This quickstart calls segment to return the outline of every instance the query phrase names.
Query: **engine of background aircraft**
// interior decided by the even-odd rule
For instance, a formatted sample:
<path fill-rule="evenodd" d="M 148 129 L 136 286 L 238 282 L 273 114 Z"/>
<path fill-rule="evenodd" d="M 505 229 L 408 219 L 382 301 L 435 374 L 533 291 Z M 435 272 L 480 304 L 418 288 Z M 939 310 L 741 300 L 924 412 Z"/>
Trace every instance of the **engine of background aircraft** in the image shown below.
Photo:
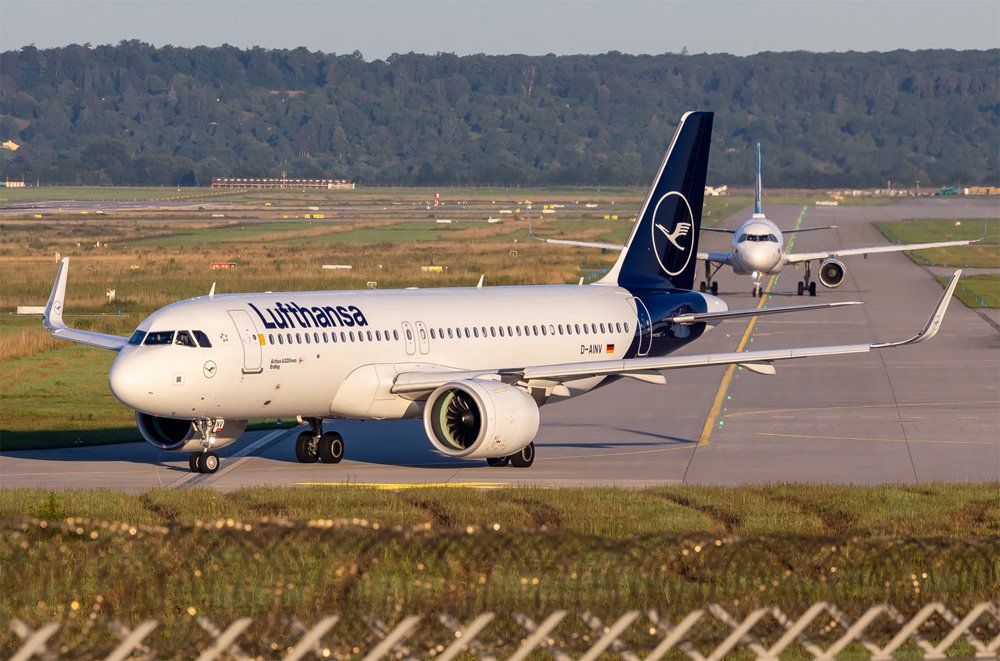
<path fill-rule="evenodd" d="M 843 282 L 846 272 L 846 268 L 843 263 L 835 259 L 830 259 L 820 263 L 819 274 L 819 280 L 826 288 L 835 288 L 840 286 Z"/>

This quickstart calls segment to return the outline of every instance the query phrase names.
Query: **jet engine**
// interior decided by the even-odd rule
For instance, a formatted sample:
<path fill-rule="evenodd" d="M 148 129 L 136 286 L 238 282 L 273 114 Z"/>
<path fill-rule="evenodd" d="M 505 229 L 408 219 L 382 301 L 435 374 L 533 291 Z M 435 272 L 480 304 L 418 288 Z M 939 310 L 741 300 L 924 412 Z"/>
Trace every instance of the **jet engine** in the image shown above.
<path fill-rule="evenodd" d="M 203 449 L 201 435 L 192 420 L 159 417 L 136 411 L 136 422 L 143 439 L 161 450 L 199 452 Z M 213 441 L 210 449 L 217 449 L 230 444 L 241 436 L 247 425 L 248 420 L 227 420 L 218 422 L 208 431 Z"/>
<path fill-rule="evenodd" d="M 835 288 L 840 286 L 844 280 L 846 269 L 843 263 L 835 259 L 828 259 L 820 264 L 819 271 L 819 280 L 826 288 Z"/>
<path fill-rule="evenodd" d="M 424 424 L 427 435 L 434 447 L 447 456 L 471 459 L 510 456 L 531 444 L 539 428 L 539 411 L 536 402 L 523 389 L 496 381 L 472 379 L 442 385 L 430 394 L 424 409 Z"/>

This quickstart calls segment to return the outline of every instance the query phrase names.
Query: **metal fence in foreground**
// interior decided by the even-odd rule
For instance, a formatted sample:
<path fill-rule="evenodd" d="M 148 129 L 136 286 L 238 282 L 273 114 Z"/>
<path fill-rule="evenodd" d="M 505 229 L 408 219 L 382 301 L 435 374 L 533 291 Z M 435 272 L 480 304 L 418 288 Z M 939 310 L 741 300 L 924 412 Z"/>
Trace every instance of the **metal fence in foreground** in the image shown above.
<path fill-rule="evenodd" d="M 490 660 L 501 657 L 514 661 L 530 658 L 550 658 L 556 661 L 593 661 L 605 655 L 629 661 L 677 658 L 710 661 L 736 656 L 771 661 L 786 655 L 816 659 L 854 658 L 893 659 L 902 654 L 909 658 L 940 659 L 955 655 L 996 660 L 1000 649 L 1000 602 L 977 603 L 962 616 L 940 603 L 929 603 L 908 617 L 892 605 L 874 605 L 855 618 L 832 604 L 820 601 L 798 615 L 787 614 L 777 607 L 758 608 L 740 620 L 718 604 L 694 611 L 675 621 L 668 621 L 656 611 L 629 611 L 611 622 L 586 611 L 575 615 L 559 610 L 538 621 L 518 612 L 502 619 L 488 612 L 464 623 L 444 614 L 432 617 L 410 616 L 391 624 L 374 618 L 361 618 L 367 630 L 363 646 L 337 636 L 338 615 L 328 616 L 309 626 L 294 618 L 286 621 L 287 631 L 297 637 L 297 642 L 263 644 L 254 638 L 253 619 L 243 617 L 222 628 L 201 615 L 194 618 L 205 635 L 198 639 L 188 638 L 180 650 L 153 649 L 147 640 L 160 623 L 150 619 L 130 628 L 115 620 L 93 628 L 94 635 L 113 636 L 114 641 L 98 654 L 90 644 L 83 654 L 63 646 L 54 650 L 49 643 L 61 623 L 49 623 L 34 629 L 19 619 L 10 621 L 9 628 L 20 642 L 10 661 L 62 658 L 102 658 L 112 661 L 129 659 L 194 658 L 204 661 L 223 659 L 281 658 L 289 661 L 308 658 L 409 659 L 431 658 L 446 661 L 457 657 Z M 240 645 L 269 650 L 271 655 L 250 654 Z M 502 620 L 511 620 L 516 627 L 491 632 Z M 568 623 L 574 634 L 565 633 Z"/>

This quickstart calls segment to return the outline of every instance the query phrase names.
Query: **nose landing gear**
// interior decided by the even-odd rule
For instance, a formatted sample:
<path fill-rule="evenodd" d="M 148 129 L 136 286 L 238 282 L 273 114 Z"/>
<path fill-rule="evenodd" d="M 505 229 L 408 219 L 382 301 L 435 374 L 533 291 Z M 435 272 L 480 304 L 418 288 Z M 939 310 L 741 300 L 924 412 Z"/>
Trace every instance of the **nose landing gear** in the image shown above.
<path fill-rule="evenodd" d="M 220 459 L 216 453 L 211 451 L 200 452 L 192 453 L 189 459 L 189 467 L 192 472 L 199 473 L 206 473 L 211 474 L 217 472 L 220 465 Z"/>
<path fill-rule="evenodd" d="M 214 433 L 222 429 L 222 422 L 215 419 L 203 419 L 194 421 L 193 425 L 201 439 L 202 451 L 193 453 L 189 458 L 189 467 L 192 472 L 210 474 L 218 472 L 221 461 L 217 454 L 210 449 L 215 445 Z"/>
<path fill-rule="evenodd" d="M 763 296 L 762 277 L 764 275 L 757 271 L 754 271 L 753 276 L 754 283 L 753 286 L 752 296 L 756 298 Z"/>

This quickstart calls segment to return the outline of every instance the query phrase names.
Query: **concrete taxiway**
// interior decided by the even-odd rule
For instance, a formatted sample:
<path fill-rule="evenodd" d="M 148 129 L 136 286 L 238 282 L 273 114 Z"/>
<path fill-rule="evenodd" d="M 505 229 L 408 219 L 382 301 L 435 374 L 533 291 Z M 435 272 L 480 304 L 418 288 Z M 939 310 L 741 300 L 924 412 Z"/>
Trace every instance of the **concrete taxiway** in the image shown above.
<path fill-rule="evenodd" d="M 368 484 L 396 487 L 417 484 L 492 487 L 517 484 L 556 486 L 810 482 L 852 484 L 1000 481 L 1000 334 L 994 317 L 967 308 L 955 299 L 936 338 L 918 345 L 863 354 L 778 363 L 776 376 L 762 376 L 734 368 L 689 369 L 668 373 L 665 387 L 622 381 L 580 398 L 544 407 L 535 463 L 530 469 L 490 468 L 483 462 L 449 461 L 430 450 L 419 421 L 327 423 L 327 428 L 341 431 L 347 442 L 346 460 L 336 466 L 296 463 L 292 443 L 298 430 L 254 432 L 220 452 L 223 467 L 214 476 L 189 473 L 186 454 L 161 452 L 144 443 L 45 451 L 5 452 L 0 456 L 0 486 L 54 489 L 108 487 L 137 491 L 155 487 L 206 487 L 227 490 L 250 486 Z M 725 323 L 685 350 L 689 353 L 872 342 L 908 338 L 923 325 L 942 291 L 930 270 L 914 264 L 901 253 L 846 259 L 846 282 L 837 290 L 821 289 L 817 300 L 861 300 L 866 305 Z M 995 202 L 951 199 L 910 201 L 897 205 L 805 209 L 802 227 L 837 223 L 839 230 L 798 234 L 793 249 L 804 251 L 885 243 L 871 221 L 923 217 L 964 219 L 1000 216 Z M 751 280 L 724 270 L 719 274 L 720 294 L 732 308 L 753 307 L 761 303 L 750 296 Z M 811 302 L 794 294 L 798 273 L 792 269 L 767 282 L 766 306 Z M 768 206 L 768 216 L 782 227 L 795 226 L 803 207 Z M 706 237 L 707 249 L 721 248 L 724 238 Z M 733 227 L 746 216 L 741 212 L 723 224 Z"/>

